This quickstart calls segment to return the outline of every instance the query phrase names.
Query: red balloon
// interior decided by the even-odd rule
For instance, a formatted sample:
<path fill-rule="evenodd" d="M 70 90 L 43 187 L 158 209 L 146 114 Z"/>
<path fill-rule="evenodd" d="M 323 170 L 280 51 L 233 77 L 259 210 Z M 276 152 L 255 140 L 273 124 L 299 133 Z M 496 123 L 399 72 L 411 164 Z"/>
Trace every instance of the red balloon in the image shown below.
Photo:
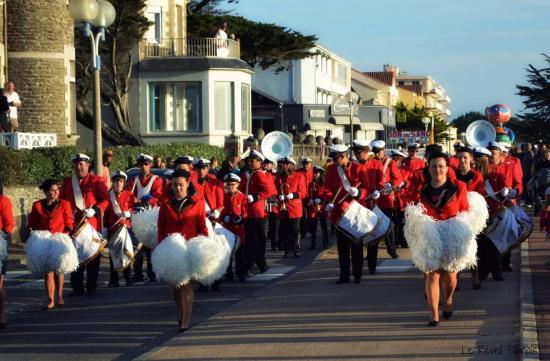
<path fill-rule="evenodd" d="M 512 114 L 511 110 L 509 106 L 505 104 L 495 104 L 485 109 L 485 113 L 488 119 L 495 124 L 501 124 L 509 122 L 510 118 L 511 118 Z"/>

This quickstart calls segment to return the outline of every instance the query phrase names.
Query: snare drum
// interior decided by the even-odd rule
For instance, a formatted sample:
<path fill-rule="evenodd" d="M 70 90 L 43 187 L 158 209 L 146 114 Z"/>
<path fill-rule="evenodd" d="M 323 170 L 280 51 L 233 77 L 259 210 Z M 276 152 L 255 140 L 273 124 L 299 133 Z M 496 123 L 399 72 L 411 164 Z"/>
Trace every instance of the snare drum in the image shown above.
<path fill-rule="evenodd" d="M 99 256 L 104 247 L 106 246 L 107 242 L 99 232 L 98 232 L 86 221 L 75 230 L 72 235 L 72 240 L 78 255 L 78 260 L 80 264 L 86 264 Z"/>
<path fill-rule="evenodd" d="M 366 243 L 379 240 L 387 236 L 387 234 L 391 231 L 392 227 L 392 223 L 389 217 L 387 217 L 379 207 L 377 206 L 372 210 L 378 218 L 378 221 L 375 228 L 364 237 L 364 242 Z"/>
<path fill-rule="evenodd" d="M 336 227 L 350 237 L 355 243 L 361 243 L 363 237 L 374 230 L 379 220 L 377 214 L 363 206 L 357 201 L 353 200 L 337 222 Z"/>
<path fill-rule="evenodd" d="M 128 230 L 126 226 L 120 225 L 117 230 L 113 233 L 109 239 L 108 247 L 109 249 L 109 255 L 113 265 L 113 269 L 118 272 L 122 271 L 132 264 L 134 260 L 134 246 Z"/>
<path fill-rule="evenodd" d="M 500 253 L 504 253 L 518 243 L 519 228 L 513 213 L 507 208 L 503 208 L 490 218 L 487 228 L 483 232 L 493 243 Z"/>

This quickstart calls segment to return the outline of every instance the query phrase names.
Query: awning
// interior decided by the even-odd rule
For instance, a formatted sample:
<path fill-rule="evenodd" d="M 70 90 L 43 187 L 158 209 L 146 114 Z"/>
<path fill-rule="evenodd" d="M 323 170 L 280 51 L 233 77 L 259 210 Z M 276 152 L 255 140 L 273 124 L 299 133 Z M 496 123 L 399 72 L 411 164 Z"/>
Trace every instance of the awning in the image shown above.
<path fill-rule="evenodd" d="M 331 130 L 335 128 L 335 125 L 331 123 L 324 121 L 326 122 L 307 122 L 304 128 L 307 130 L 318 131 L 328 130 Z"/>
<path fill-rule="evenodd" d="M 376 122 L 364 122 L 362 123 L 361 124 L 361 130 L 372 131 L 382 131 L 384 130 L 384 126 L 380 123 Z"/>
<path fill-rule="evenodd" d="M 329 122 L 333 124 L 340 125 L 349 125 L 350 123 L 350 117 L 348 116 L 340 115 L 334 115 L 329 118 Z M 359 117 L 355 116 L 353 118 L 353 124 L 361 125 L 361 121 Z"/>

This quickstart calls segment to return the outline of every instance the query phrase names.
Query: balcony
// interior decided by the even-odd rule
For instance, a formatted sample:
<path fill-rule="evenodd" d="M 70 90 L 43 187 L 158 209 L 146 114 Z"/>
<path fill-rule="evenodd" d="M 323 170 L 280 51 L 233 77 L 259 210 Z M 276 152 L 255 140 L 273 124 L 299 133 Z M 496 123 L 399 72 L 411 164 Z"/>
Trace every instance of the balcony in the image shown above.
<path fill-rule="evenodd" d="M 214 38 L 163 38 L 159 39 L 147 39 L 142 41 L 140 45 L 140 54 L 145 58 L 172 57 L 208 57 L 229 58 L 240 59 L 240 43 L 230 39 L 225 40 Z"/>

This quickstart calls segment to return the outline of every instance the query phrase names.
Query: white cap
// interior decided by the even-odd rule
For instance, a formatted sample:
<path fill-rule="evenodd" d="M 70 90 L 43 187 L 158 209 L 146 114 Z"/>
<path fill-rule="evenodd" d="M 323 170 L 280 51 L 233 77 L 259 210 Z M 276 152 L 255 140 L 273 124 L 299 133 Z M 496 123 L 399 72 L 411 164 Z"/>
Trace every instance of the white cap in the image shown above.
<path fill-rule="evenodd" d="M 277 160 L 278 163 L 291 163 L 295 165 L 296 165 L 296 163 L 292 158 L 288 157 L 282 157 Z"/>
<path fill-rule="evenodd" d="M 228 173 L 224 178 L 224 182 L 241 182 L 241 178 L 237 175 L 233 173 Z"/>
<path fill-rule="evenodd" d="M 263 154 L 256 150 L 252 150 L 250 153 L 249 157 L 252 158 L 256 158 L 261 160 L 262 161 L 266 160 L 265 159 L 265 156 Z"/>
<path fill-rule="evenodd" d="M 90 157 L 83 153 L 76 153 L 71 159 L 72 162 L 76 162 L 83 161 L 90 162 Z"/>
<path fill-rule="evenodd" d="M 209 166 L 211 162 L 210 161 L 210 160 L 204 158 L 200 158 L 195 161 L 194 165 L 196 168 L 200 168 L 205 166 Z"/>
<path fill-rule="evenodd" d="M 487 149 L 496 149 L 501 151 L 504 152 L 506 151 L 506 148 L 504 144 L 499 142 L 493 141 L 489 142 Z"/>
<path fill-rule="evenodd" d="M 492 155 L 490 151 L 487 148 L 483 147 L 475 147 L 474 150 L 476 156 L 487 155 L 485 156 L 490 156 Z"/>
<path fill-rule="evenodd" d="M 127 174 L 123 171 L 119 170 L 117 170 L 111 175 L 111 179 L 114 180 L 116 178 L 122 177 L 126 181 L 128 178 Z"/>
<path fill-rule="evenodd" d="M 301 160 L 302 163 L 311 163 L 312 161 L 312 159 L 307 157 L 302 157 Z"/>
<path fill-rule="evenodd" d="M 359 139 L 357 140 L 353 140 L 352 144 L 353 148 L 367 148 L 370 146 L 370 142 L 368 140 L 364 139 Z"/>
<path fill-rule="evenodd" d="M 459 141 L 458 141 L 454 143 L 453 147 L 455 148 L 459 147 L 463 147 L 466 145 L 463 142 Z"/>
<path fill-rule="evenodd" d="M 392 150 L 391 155 L 392 156 L 397 156 L 406 157 L 406 155 L 402 152 L 398 150 Z"/>
<path fill-rule="evenodd" d="M 385 142 L 382 140 L 373 140 L 375 141 L 371 142 L 371 146 L 372 148 L 383 149 L 385 146 Z"/>
<path fill-rule="evenodd" d="M 331 146 L 330 145 L 329 152 L 332 153 L 340 153 L 347 152 L 349 148 L 349 147 L 343 144 L 336 144 Z"/>
<path fill-rule="evenodd" d="M 149 155 L 141 153 L 136 157 L 136 162 L 144 162 L 148 163 L 153 162 L 153 157 Z"/>

